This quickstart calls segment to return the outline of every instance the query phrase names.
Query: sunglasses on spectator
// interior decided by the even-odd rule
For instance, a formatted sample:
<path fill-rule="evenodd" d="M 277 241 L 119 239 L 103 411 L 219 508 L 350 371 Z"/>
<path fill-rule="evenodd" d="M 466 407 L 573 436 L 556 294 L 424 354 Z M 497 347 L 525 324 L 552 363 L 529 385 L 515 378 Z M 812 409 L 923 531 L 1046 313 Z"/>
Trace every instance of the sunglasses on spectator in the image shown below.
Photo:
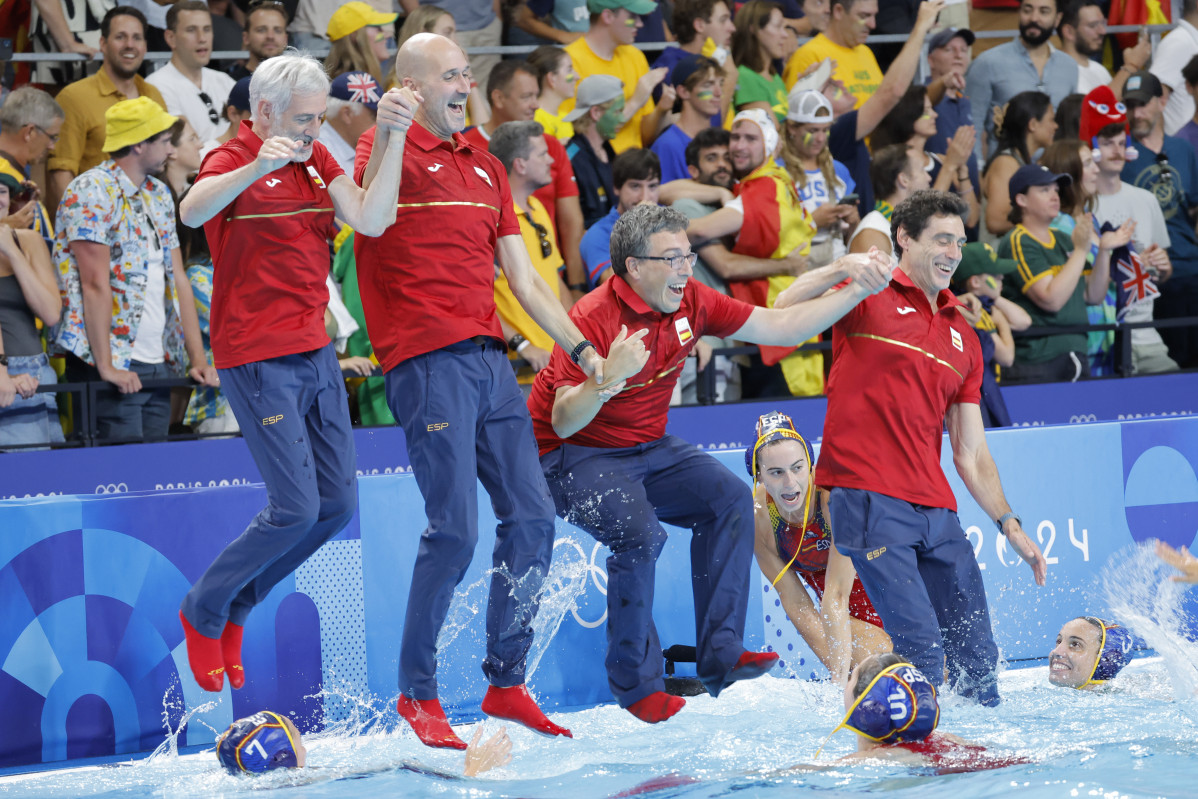
<path fill-rule="evenodd" d="M 209 119 L 211 123 L 216 124 L 220 122 L 220 115 L 215 106 L 210 96 L 204 91 L 199 92 L 199 97 L 206 107 Z"/>
<path fill-rule="evenodd" d="M 528 220 L 538 236 L 541 249 L 542 258 L 549 258 L 552 252 L 552 245 L 549 239 L 548 230 L 542 225 L 530 219 Z"/>

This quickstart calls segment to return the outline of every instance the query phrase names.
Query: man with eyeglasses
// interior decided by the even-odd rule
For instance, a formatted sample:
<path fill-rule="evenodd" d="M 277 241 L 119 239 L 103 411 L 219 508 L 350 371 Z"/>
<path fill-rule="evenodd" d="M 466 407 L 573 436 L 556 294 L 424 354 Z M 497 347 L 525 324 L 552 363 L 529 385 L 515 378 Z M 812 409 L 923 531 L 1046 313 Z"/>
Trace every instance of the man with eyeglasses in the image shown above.
<path fill-rule="evenodd" d="M 606 356 L 607 383 L 601 386 L 570 362 L 567 352 L 555 347 L 549 366 L 538 374 L 529 402 L 543 470 L 559 516 L 586 531 L 612 551 L 607 561 L 608 650 L 606 664 L 610 688 L 619 705 L 646 723 L 662 722 L 681 710 L 686 701 L 665 693 L 660 642 L 653 621 L 655 566 L 667 538 L 663 523 L 691 529 L 691 566 L 695 611 L 698 676 L 713 697 L 735 681 L 762 676 L 778 663 L 778 654 L 745 651 L 743 641 L 754 544 L 753 498 L 744 480 L 695 446 L 666 433 L 668 405 L 681 370 L 699 338 L 707 334 L 763 344 L 793 345 L 832 324 L 867 296 L 886 287 L 891 271 L 889 259 L 877 253 L 846 255 L 832 265 L 806 273 L 788 294 L 789 306 L 782 310 L 757 307 L 724 295 L 692 278 L 696 257 L 686 236 L 688 218 L 675 209 L 642 203 L 616 219 L 611 236 L 613 277 L 577 302 L 569 316 Z M 819 295 L 848 278 L 851 283 L 828 296 Z"/>
<path fill-rule="evenodd" d="M 0 108 L 0 175 L 8 175 L 29 189 L 35 184 L 29 183 L 32 165 L 43 161 L 52 146 L 57 142 L 64 123 L 65 111 L 48 93 L 30 86 L 24 86 L 10 93 Z M 12 226 L 30 226 L 44 237 L 48 247 L 53 247 L 53 231 L 50 217 L 40 197 L 33 196 L 21 209 L 16 197 L 8 210 L 17 218 Z"/>
<path fill-rule="evenodd" d="M 208 68 L 212 50 L 212 19 L 206 3 L 201 0 L 183 0 L 170 7 L 166 15 L 165 39 L 172 52 L 171 61 L 153 73 L 147 80 L 163 94 L 169 113 L 186 118 L 206 147 L 213 147 L 229 125 L 221 113 L 235 82 L 228 74 Z"/>
<path fill-rule="evenodd" d="M 546 209 L 533 193 L 552 180 L 553 157 L 546 143 L 543 127 L 537 122 L 529 120 L 504 123 L 494 130 L 489 141 L 489 150 L 503 165 L 507 173 L 521 235 L 534 268 L 568 310 L 573 302 L 559 272 L 564 263 L 552 234 L 552 222 Z M 521 369 L 517 377 L 522 386 L 530 385 L 534 374 L 548 365 L 553 339 L 532 318 L 515 297 L 505 275 L 501 271 L 495 282 L 495 301 L 510 356 L 522 358 L 532 369 Z"/>

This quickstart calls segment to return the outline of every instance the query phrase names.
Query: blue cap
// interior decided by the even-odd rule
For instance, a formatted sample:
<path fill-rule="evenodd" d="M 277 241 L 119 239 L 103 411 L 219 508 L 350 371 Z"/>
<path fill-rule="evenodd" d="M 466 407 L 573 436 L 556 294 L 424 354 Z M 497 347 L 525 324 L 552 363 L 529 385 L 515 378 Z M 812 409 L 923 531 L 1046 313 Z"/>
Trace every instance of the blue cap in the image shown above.
<path fill-rule="evenodd" d="M 1026 192 L 1029 187 L 1048 185 L 1055 182 L 1061 187 L 1071 184 L 1073 178 L 1068 174 L 1055 174 L 1045 166 L 1037 164 L 1027 164 L 1019 167 L 1009 180 L 1009 196 L 1013 204 L 1015 196 Z"/>
<path fill-rule="evenodd" d="M 250 88 L 251 77 L 246 77 L 237 81 L 231 90 L 226 101 L 228 106 L 243 112 L 250 111 L 249 86 Z"/>
<path fill-rule="evenodd" d="M 756 443 L 745 451 L 745 465 L 750 477 L 756 478 L 757 455 L 763 446 L 771 442 L 783 439 L 795 440 L 802 444 L 807 456 L 809 469 L 813 464 L 813 457 L 811 449 L 804 437 L 798 432 L 790 416 L 780 412 L 773 412 L 759 416 L 757 424 L 757 438 Z"/>
<path fill-rule="evenodd" d="M 348 72 L 335 77 L 330 85 L 329 96 L 336 99 L 348 102 L 362 104 L 372 111 L 376 111 L 378 102 L 382 95 L 382 91 L 378 83 L 370 74 L 363 72 Z"/>
<path fill-rule="evenodd" d="M 923 740 L 937 728 L 939 717 L 939 707 L 935 688 L 919 670 L 909 663 L 898 663 L 883 669 L 858 697 L 837 729 L 848 728 L 874 741 L 882 743 L 897 743 Z"/>
<path fill-rule="evenodd" d="M 1100 644 L 1100 651 L 1090 678 L 1078 688 L 1100 684 L 1115 677 L 1130 660 L 1132 651 L 1135 647 L 1134 636 L 1126 629 L 1113 622 L 1106 621 L 1096 617 L 1083 617 L 1101 629 Z"/>
<path fill-rule="evenodd" d="M 292 733 L 280 715 L 269 711 L 263 711 L 251 716 L 235 721 L 217 742 L 217 755 L 223 767 L 231 773 L 259 773 L 280 768 L 296 768 L 298 764 Z"/>

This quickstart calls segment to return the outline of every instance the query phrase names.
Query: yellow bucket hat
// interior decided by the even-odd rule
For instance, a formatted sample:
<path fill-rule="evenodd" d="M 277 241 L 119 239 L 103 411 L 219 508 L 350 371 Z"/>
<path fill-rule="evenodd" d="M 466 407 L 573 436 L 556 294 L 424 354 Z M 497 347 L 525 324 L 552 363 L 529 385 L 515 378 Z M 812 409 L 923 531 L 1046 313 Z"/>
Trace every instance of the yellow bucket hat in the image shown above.
<path fill-rule="evenodd" d="M 349 35 L 362 28 L 370 26 L 384 26 L 394 23 L 398 17 L 398 13 L 385 13 L 378 11 L 365 2 L 354 0 L 343 4 L 334 12 L 328 23 L 327 34 L 329 40 L 334 41 Z"/>
<path fill-rule="evenodd" d="M 157 103 L 148 97 L 144 96 L 115 103 L 105 112 L 106 134 L 103 151 L 109 153 L 143 142 L 169 129 L 179 122 L 178 118 L 168 113 Z"/>

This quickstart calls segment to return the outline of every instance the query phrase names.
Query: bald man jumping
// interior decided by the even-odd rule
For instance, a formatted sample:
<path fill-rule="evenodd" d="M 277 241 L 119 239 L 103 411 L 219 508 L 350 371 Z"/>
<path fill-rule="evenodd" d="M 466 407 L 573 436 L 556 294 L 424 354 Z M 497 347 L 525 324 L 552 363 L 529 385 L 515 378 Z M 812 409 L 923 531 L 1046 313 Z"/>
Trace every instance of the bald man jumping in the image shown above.
<path fill-rule="evenodd" d="M 481 668 L 491 684 L 482 703 L 483 713 L 517 722 L 545 735 L 573 736 L 542 713 L 525 687 L 525 659 L 534 635 L 532 628 L 552 550 L 555 510 L 540 465 L 528 410 L 509 363 L 493 297 L 496 261 L 525 310 L 587 372 L 602 382 L 604 361 L 568 318 L 559 301 L 532 267 L 521 237 L 505 169 L 497 159 L 463 139 L 464 108 L 470 87 L 470 67 L 464 52 L 448 38 L 421 33 L 406 41 L 396 58 L 396 71 L 402 85 L 423 96 L 406 139 L 396 221 L 380 238 L 357 238 L 356 258 L 364 310 L 375 352 L 384 372 L 388 406 L 404 430 L 413 471 L 424 499 L 428 525 L 421 537 L 409 593 L 399 664 L 399 713 L 428 746 L 465 749 L 467 744 L 454 733 L 438 700 L 436 642 L 455 589 L 471 563 L 477 539 L 477 480 L 488 490 L 499 523 L 492 559 L 493 574 L 486 620 L 487 650 Z M 374 127 L 358 143 L 355 176 L 362 186 L 369 187 L 387 150 L 374 147 Z"/>

